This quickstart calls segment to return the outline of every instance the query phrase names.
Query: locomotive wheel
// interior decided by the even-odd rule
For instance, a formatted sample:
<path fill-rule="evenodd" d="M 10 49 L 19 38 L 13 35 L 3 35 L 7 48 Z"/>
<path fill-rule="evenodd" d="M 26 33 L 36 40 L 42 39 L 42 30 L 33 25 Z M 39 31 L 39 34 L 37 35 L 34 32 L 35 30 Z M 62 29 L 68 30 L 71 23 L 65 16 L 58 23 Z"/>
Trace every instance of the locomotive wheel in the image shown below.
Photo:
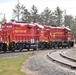
<path fill-rule="evenodd" d="M 27 50 L 29 51 L 29 47 Z"/>
<path fill-rule="evenodd" d="M 6 52 L 6 50 L 3 51 Z"/>
<path fill-rule="evenodd" d="M 71 47 L 75 46 L 74 45 L 73 41 L 71 44 Z"/>
<path fill-rule="evenodd" d="M 12 51 L 13 52 L 16 50 L 13 48 Z"/>
<path fill-rule="evenodd" d="M 37 48 L 33 48 L 33 50 L 37 50 Z"/>
<path fill-rule="evenodd" d="M 3 45 L 3 51 L 6 52 L 7 50 L 7 44 L 5 42 Z"/>
<path fill-rule="evenodd" d="M 44 45 L 42 45 L 41 48 L 41 50 L 44 50 Z"/>
<path fill-rule="evenodd" d="M 15 52 L 15 50 L 12 50 L 12 52 Z"/>
<path fill-rule="evenodd" d="M 58 47 L 56 43 L 54 47 L 56 49 Z"/>
<path fill-rule="evenodd" d="M 66 46 L 63 47 L 66 48 Z"/>
<path fill-rule="evenodd" d="M 69 48 L 72 46 L 69 44 L 68 47 Z"/>

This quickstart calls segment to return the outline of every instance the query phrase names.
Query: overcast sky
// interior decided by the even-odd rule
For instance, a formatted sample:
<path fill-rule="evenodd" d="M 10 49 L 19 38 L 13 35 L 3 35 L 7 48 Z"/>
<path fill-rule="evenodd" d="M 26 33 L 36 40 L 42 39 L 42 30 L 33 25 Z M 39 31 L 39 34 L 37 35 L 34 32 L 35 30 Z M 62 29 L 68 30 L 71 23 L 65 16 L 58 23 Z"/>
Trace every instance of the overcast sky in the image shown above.
<path fill-rule="evenodd" d="M 52 11 L 56 9 L 57 6 L 59 6 L 61 10 L 65 10 L 66 8 L 66 13 L 70 15 L 76 16 L 76 0 L 19 0 L 19 3 L 24 4 L 26 8 L 30 10 L 32 6 L 33 5 L 34 5 L 38 8 L 39 12 L 41 12 L 46 8 L 44 7 L 48 7 L 51 11 L 52 9 Z M 13 10 L 15 6 L 16 5 L 18 0 L 0 0 L 0 12 L 1 12 L 0 14 L 1 15 L 1 13 L 3 14 L 5 14 L 7 20 L 9 21 L 12 17 Z M 0 16 L 0 20 L 2 17 Z"/>

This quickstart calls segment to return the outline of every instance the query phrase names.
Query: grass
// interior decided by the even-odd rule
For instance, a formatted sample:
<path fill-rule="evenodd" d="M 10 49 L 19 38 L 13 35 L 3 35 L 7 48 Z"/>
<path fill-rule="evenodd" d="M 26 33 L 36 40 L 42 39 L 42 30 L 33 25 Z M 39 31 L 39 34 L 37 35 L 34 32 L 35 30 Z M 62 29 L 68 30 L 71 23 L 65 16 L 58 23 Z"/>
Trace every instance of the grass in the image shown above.
<path fill-rule="evenodd" d="M 8 58 L 0 59 L 0 75 L 26 75 L 26 74 L 20 71 L 21 67 L 22 66 L 24 61 L 33 55 L 34 54 L 27 54 L 29 55 L 19 56 L 21 57 Z"/>

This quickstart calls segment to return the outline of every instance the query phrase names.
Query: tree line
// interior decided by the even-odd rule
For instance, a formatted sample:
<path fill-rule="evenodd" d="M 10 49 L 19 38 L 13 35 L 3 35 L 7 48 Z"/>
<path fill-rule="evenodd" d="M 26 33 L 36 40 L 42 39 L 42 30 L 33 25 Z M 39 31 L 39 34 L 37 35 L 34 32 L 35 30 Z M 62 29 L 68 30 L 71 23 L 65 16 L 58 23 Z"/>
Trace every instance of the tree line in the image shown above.
<path fill-rule="evenodd" d="M 47 6 L 44 10 L 44 11 L 39 14 L 38 11 L 37 7 L 34 5 L 32 7 L 30 11 L 22 4 L 23 5 L 17 4 L 13 10 L 13 19 L 12 17 L 11 21 L 22 21 L 28 23 L 32 23 L 32 22 L 34 23 L 38 22 L 36 23 L 40 23 L 44 25 L 54 25 L 59 26 L 63 24 L 62 20 L 63 16 L 62 17 L 63 13 L 63 12 L 58 6 L 55 11 L 50 10 Z"/>

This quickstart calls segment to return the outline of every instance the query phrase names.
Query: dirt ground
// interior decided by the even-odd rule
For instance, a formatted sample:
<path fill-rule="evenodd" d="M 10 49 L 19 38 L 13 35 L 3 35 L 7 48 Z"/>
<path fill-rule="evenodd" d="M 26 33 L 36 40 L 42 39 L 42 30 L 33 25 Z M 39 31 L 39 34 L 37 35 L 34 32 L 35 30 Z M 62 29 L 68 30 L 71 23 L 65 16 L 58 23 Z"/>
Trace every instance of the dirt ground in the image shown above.
<path fill-rule="evenodd" d="M 21 71 L 27 74 L 28 75 L 41 75 L 40 72 L 36 71 L 38 72 L 34 71 L 31 71 L 29 68 L 29 64 L 28 60 L 29 60 L 29 59 L 24 62 L 22 68 L 21 66 Z"/>

